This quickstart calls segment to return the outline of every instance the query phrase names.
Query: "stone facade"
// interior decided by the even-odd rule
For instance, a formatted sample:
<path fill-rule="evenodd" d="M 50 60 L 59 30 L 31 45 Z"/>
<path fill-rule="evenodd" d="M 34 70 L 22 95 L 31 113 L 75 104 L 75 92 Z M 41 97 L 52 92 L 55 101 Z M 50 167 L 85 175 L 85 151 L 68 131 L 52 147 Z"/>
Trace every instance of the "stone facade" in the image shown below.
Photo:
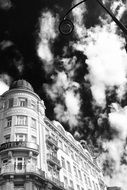
<path fill-rule="evenodd" d="M 63 126 L 58 121 L 50 121 L 45 115 L 45 107 L 44 103 L 34 91 L 31 85 L 26 80 L 18 80 L 13 83 L 9 91 L 5 92 L 0 98 L 0 169 L 0 190 L 58 190 L 96 190 L 105 190 L 106 187 L 103 181 L 103 177 L 102 172 L 97 163 L 95 158 L 91 154 L 86 144 L 81 144 L 75 140 L 71 134 L 64 130 Z"/>

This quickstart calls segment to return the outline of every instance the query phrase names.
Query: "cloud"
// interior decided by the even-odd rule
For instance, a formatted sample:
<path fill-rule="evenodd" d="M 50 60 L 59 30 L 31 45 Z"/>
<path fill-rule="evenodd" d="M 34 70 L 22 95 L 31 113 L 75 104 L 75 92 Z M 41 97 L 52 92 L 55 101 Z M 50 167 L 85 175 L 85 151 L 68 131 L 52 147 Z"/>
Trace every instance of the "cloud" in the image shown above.
<path fill-rule="evenodd" d="M 3 73 L 1 74 L 0 75 L 0 95 L 1 95 L 8 90 L 9 90 L 9 87 L 12 81 L 12 79 L 8 74 L 4 73 Z"/>
<path fill-rule="evenodd" d="M 56 19 L 51 12 L 47 10 L 48 11 L 43 12 L 39 20 L 40 22 L 40 29 L 38 43 L 37 51 L 38 55 L 39 56 L 41 60 L 45 62 L 44 69 L 45 67 L 47 73 L 48 71 L 49 73 L 50 67 L 46 67 L 46 63 L 48 65 L 53 63 L 54 57 L 51 49 L 51 45 L 52 45 L 54 41 L 57 36 L 57 31 L 56 33 L 55 25 Z"/>
<path fill-rule="evenodd" d="M 12 9 L 12 2 L 9 0 L 0 0 L 0 9 L 2 9 L 6 11 L 8 11 L 11 7 Z"/>

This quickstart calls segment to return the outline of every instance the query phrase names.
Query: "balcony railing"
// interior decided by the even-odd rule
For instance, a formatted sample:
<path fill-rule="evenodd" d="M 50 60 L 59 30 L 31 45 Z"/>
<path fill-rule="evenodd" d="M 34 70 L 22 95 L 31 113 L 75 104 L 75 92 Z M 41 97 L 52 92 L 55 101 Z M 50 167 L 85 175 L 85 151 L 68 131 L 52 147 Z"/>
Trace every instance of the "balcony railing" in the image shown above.
<path fill-rule="evenodd" d="M 46 141 L 51 144 L 54 145 L 58 150 L 58 141 L 51 136 L 50 135 L 46 135 Z"/>
<path fill-rule="evenodd" d="M 69 190 L 74 190 L 74 188 L 69 186 L 68 189 Z"/>
<path fill-rule="evenodd" d="M 58 167 L 59 170 L 61 168 L 60 161 L 56 158 L 58 157 L 56 157 L 51 154 L 47 154 L 47 161 L 51 163 L 53 165 L 57 165 Z"/>
<path fill-rule="evenodd" d="M 2 152 L 6 150 L 10 150 L 19 149 L 28 150 L 26 149 L 34 151 L 38 154 L 39 152 L 39 145 L 36 144 L 36 143 L 24 141 L 9 141 L 11 142 L 4 143 L 0 145 L 0 152 Z"/>
<path fill-rule="evenodd" d="M 34 165 L 33 164 L 23 165 L 8 164 L 7 165 L 3 165 L 1 169 L 1 173 L 0 174 L 11 174 L 9 173 L 13 174 L 17 174 L 21 173 L 19 174 L 24 174 L 31 173 L 39 175 L 41 177 L 45 178 L 45 172 L 38 168 Z"/>
<path fill-rule="evenodd" d="M 64 183 L 59 180 L 59 179 L 52 176 L 53 177 L 47 177 L 49 176 L 45 177 L 50 181 L 53 182 L 56 186 L 64 188 Z"/>

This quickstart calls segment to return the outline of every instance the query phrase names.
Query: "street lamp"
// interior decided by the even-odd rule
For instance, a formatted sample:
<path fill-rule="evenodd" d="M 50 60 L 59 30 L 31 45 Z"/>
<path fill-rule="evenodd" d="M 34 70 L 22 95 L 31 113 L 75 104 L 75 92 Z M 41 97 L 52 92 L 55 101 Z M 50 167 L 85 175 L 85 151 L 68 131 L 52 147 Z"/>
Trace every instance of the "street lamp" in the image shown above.
<path fill-rule="evenodd" d="M 68 35 L 71 34 L 74 28 L 74 26 L 71 20 L 70 20 L 66 18 L 69 13 L 76 7 L 82 3 L 87 1 L 88 0 L 84 0 L 78 3 L 68 10 L 66 14 L 64 16 L 60 23 L 59 28 L 60 33 L 64 35 Z M 113 15 L 103 4 L 103 3 L 98 0 L 96 0 L 105 11 L 110 15 L 113 20 L 119 27 L 123 32 L 126 36 L 127 34 L 127 28 Z"/>

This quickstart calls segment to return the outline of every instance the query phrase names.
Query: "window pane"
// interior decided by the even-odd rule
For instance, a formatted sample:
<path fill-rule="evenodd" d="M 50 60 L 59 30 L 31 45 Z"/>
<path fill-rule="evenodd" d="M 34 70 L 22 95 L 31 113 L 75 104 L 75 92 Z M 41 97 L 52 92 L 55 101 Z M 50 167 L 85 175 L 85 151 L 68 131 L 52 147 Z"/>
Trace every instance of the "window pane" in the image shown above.
<path fill-rule="evenodd" d="M 7 127 L 11 127 L 12 123 L 12 117 L 8 117 L 7 120 Z"/>
<path fill-rule="evenodd" d="M 21 116 L 17 116 L 17 125 L 27 125 L 27 116 L 23 116 L 19 115 Z"/>
<path fill-rule="evenodd" d="M 36 128 L 36 120 L 33 118 L 31 118 L 31 126 L 32 128 Z"/>
<path fill-rule="evenodd" d="M 13 100 L 15 99 L 12 98 L 10 99 L 9 100 L 9 108 L 13 107 Z"/>
<path fill-rule="evenodd" d="M 27 99 L 25 98 L 19 98 L 19 106 L 24 107 L 28 106 L 27 105 Z"/>
<path fill-rule="evenodd" d="M 61 158 L 62 166 L 63 168 L 67 168 L 65 166 L 65 160 L 62 156 Z"/>

